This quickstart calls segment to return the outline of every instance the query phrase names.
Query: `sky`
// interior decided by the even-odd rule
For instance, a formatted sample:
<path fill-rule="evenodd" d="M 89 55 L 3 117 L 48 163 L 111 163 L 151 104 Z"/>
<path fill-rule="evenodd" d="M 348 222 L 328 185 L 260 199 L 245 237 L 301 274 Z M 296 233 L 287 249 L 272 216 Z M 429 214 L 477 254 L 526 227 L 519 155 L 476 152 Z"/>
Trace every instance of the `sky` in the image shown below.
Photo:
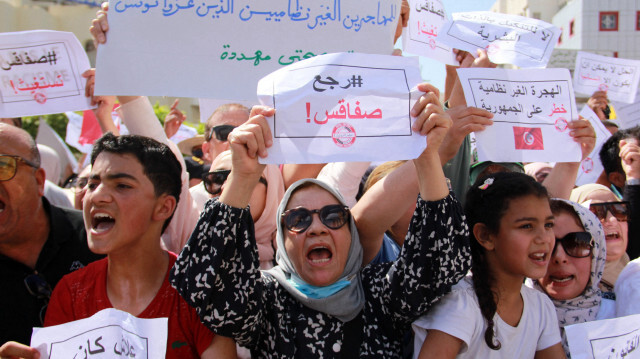
<path fill-rule="evenodd" d="M 424 80 L 432 84 L 444 92 L 445 65 L 437 61 L 422 57 L 421 56 L 420 63 L 422 77 Z M 442 0 L 448 15 L 450 19 L 450 14 L 456 12 L 481 11 L 485 11 L 489 10 L 496 0 Z M 399 40 L 397 47 L 400 46 L 401 40 Z"/>

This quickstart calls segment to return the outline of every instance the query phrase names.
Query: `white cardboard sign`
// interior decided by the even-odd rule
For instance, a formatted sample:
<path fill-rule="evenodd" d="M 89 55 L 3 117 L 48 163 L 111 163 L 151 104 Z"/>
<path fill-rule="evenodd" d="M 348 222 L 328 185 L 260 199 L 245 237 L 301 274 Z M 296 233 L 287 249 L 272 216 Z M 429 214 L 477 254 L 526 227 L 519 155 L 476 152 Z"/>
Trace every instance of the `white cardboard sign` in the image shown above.
<path fill-rule="evenodd" d="M 141 358 L 165 358 L 168 333 L 168 318 L 144 319 L 137 318 L 128 313 L 110 308 L 101 311 L 88 318 L 46 328 L 34 328 L 30 344 L 40 352 L 42 358 L 54 359 L 63 358 L 84 358 L 98 356 L 108 358 L 130 357 Z"/>
<path fill-rule="evenodd" d="M 560 29 L 544 21 L 513 15 L 490 12 L 466 12 L 452 14 L 452 20 L 445 23 L 439 33 L 438 40 L 451 47 L 467 51 L 475 56 L 477 48 L 486 49 L 490 60 L 497 64 L 511 64 L 521 67 L 545 67 L 561 33 Z"/>
<path fill-rule="evenodd" d="M 594 321 L 572 325 L 565 327 L 572 359 L 598 359 L 602 358 L 611 359 L 640 359 L 640 314 L 617 318 Z"/>
<path fill-rule="evenodd" d="M 413 120 L 409 114 L 412 107 L 421 94 L 414 87 L 421 82 L 417 59 L 385 55 L 372 55 L 340 53 L 324 55 L 304 61 L 272 73 L 258 83 L 258 95 L 261 103 L 276 108 L 276 114 L 269 119 L 274 141 L 267 158 L 262 163 L 318 163 L 352 161 L 384 161 L 416 158 L 426 147 L 426 138 L 411 131 Z"/>
<path fill-rule="evenodd" d="M 410 14 L 408 25 L 404 30 L 402 38 L 403 42 L 402 48 L 404 52 L 410 53 L 431 58 L 441 62 L 445 64 L 458 66 L 460 64 L 456 60 L 452 48 L 443 44 L 437 40 L 438 34 L 441 28 L 447 20 L 444 6 L 441 0 L 409 0 Z"/>
<path fill-rule="evenodd" d="M 585 52 L 578 52 L 576 60 L 574 75 L 574 83 L 575 91 L 585 95 L 590 96 L 597 91 L 606 91 L 609 99 L 626 103 L 633 103 L 638 87 L 640 80 L 640 60 L 633 60 L 616 58 L 592 54 Z"/>
<path fill-rule="evenodd" d="M 367 53 L 390 54 L 400 8 L 397 0 L 360 1 L 354 0 L 203 0 L 199 1 L 187 0 L 119 0 L 111 2 L 107 43 L 98 47 L 96 79 L 96 95 L 131 95 L 174 96 L 256 101 L 255 90 L 259 79 L 284 66 L 324 53 L 343 51 L 354 51 Z"/>
<path fill-rule="evenodd" d="M 604 169 L 600 159 L 599 153 L 602 146 L 611 135 L 611 134 L 602 123 L 602 122 L 595 113 L 588 106 L 584 106 L 579 115 L 591 123 L 596 133 L 596 143 L 593 150 L 581 163 L 576 181 L 576 186 L 578 186 L 590 183 L 595 183 L 598 178 Z"/>
<path fill-rule="evenodd" d="M 90 101 L 84 94 L 86 80 L 80 75 L 90 68 L 89 60 L 81 45 L 73 33 L 44 30 L 0 33 L 0 117 L 15 117 L 40 115 L 88 109 L 92 108 Z"/>
<path fill-rule="evenodd" d="M 540 69 L 514 70 L 475 68 L 457 69 L 468 105 L 484 109 L 493 113 L 494 124 L 483 131 L 476 133 L 478 157 L 479 161 L 510 162 L 578 162 L 581 158 L 580 146 L 569 136 L 568 124 L 571 120 L 578 118 L 569 71 L 565 69 Z"/>

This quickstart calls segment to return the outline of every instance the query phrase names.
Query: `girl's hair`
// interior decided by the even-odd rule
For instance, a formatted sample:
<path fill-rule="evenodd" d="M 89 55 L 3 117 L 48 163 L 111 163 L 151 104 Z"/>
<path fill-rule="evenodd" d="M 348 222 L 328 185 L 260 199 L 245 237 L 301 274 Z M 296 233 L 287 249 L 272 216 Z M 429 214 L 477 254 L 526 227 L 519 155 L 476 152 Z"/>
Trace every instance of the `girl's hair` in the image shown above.
<path fill-rule="evenodd" d="M 481 312 L 487 323 L 487 328 L 484 334 L 485 343 L 493 350 L 498 350 L 501 346 L 500 342 L 494 343 L 494 325 L 493 318 L 497 310 L 497 294 L 491 289 L 494 279 L 491 270 L 488 265 L 485 251 L 473 234 L 473 227 L 478 223 L 484 224 L 491 233 L 498 233 L 501 219 L 509 207 L 510 201 L 522 197 L 531 195 L 542 198 L 548 198 L 548 194 L 545 188 L 531 177 L 523 173 L 507 172 L 500 172 L 481 177 L 472 186 L 467 193 L 465 207 L 465 212 L 472 237 L 471 244 L 473 283 L 474 290 L 476 294 Z"/>

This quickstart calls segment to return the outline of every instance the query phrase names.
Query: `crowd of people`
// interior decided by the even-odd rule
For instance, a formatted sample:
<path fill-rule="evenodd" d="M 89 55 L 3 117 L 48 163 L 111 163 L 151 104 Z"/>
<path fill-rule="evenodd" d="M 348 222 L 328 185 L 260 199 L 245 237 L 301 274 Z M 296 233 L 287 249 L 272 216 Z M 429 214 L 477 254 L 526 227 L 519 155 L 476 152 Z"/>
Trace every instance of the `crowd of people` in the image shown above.
<path fill-rule="evenodd" d="M 166 358 L 495 358 L 571 358 L 564 326 L 640 313 L 640 154 L 640 127 L 621 129 L 608 117 L 606 92 L 595 92 L 587 103 L 612 133 L 599 154 L 605 170 L 595 183 L 575 187 L 580 162 L 528 163 L 476 162 L 470 148 L 470 134 L 492 126 L 493 113 L 467 105 L 454 66 L 448 66 L 445 92 L 429 84 L 415 84 L 422 94 L 411 110 L 413 128 L 429 145 L 416 159 L 378 164 L 350 163 L 261 165 L 274 141 L 267 121 L 277 110 L 263 106 L 222 105 L 209 117 L 202 137 L 184 158 L 179 147 L 169 139 L 185 119 L 175 103 L 162 127 L 148 99 L 142 96 L 94 96 L 95 70 L 86 71 L 86 91 L 104 134 L 93 145 L 88 167 L 80 169 L 67 190 L 62 188 L 55 159 L 22 128 L 20 119 L 1 119 L 0 128 L 0 285 L 6 290 L 0 297 L 0 358 L 40 358 L 39 350 L 29 347 L 32 328 L 62 324 L 92 316 L 103 309 L 116 308 L 140 318 L 168 318 Z M 580 145 L 583 160 L 596 148 L 596 133 L 589 121 L 579 118 L 568 123 L 572 139 Z M 482 49 L 475 55 L 456 50 L 459 67 L 495 67 Z M 109 26 L 105 3 L 90 28 L 97 45 L 107 42 Z M 114 103 L 130 134 L 120 135 L 111 117 Z M 405 0 L 395 38 L 407 24 L 409 11 Z"/>

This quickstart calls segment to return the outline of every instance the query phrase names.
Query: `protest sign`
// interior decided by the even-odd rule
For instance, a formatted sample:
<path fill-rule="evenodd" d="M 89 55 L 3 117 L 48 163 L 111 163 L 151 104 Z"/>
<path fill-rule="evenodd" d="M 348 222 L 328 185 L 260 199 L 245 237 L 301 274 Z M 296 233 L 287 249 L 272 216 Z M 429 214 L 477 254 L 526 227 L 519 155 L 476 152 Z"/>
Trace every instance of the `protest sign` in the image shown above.
<path fill-rule="evenodd" d="M 31 340 L 31 346 L 39 351 L 42 358 L 54 359 L 63 358 L 84 358 L 96 356 L 107 358 L 121 357 L 142 358 L 165 358 L 168 332 L 168 318 L 144 319 L 137 318 L 128 313 L 111 308 L 101 311 L 88 318 L 45 328 L 34 328 Z"/>
<path fill-rule="evenodd" d="M 596 142 L 593 150 L 581 163 L 575 184 L 578 186 L 590 183 L 595 183 L 602 172 L 604 168 L 600 159 L 599 153 L 602 146 L 611 135 L 611 134 L 602 123 L 602 122 L 595 113 L 588 106 L 584 106 L 579 115 L 591 123 L 596 133 Z"/>
<path fill-rule="evenodd" d="M 614 102 L 613 105 L 615 112 L 617 116 L 615 122 L 619 123 L 619 129 L 625 129 L 640 125 L 640 94 L 636 94 L 636 96 L 632 104 L 626 103 Z"/>
<path fill-rule="evenodd" d="M 324 53 L 347 51 L 383 54 L 392 54 L 393 40 L 400 9 L 400 2 L 396 0 L 361 1 L 351 0 L 299 0 L 294 2 L 286 0 L 261 1 L 257 0 L 203 0 L 198 2 L 182 0 L 119 0 L 110 3 L 107 43 L 98 47 L 96 81 L 96 94 L 176 96 L 256 101 L 256 86 L 259 79 L 281 67 Z"/>
<path fill-rule="evenodd" d="M 574 74 L 574 83 L 575 91 L 585 95 L 590 96 L 597 91 L 606 91 L 609 99 L 626 103 L 631 103 L 634 101 L 640 80 L 640 60 L 629 60 L 597 55 L 581 51 L 577 55 Z"/>
<path fill-rule="evenodd" d="M 484 109 L 493 113 L 494 124 L 483 131 L 476 133 L 478 157 L 479 161 L 510 162 L 578 162 L 581 158 L 580 146 L 569 136 L 568 124 L 571 120 L 578 118 L 569 71 L 565 69 L 540 69 L 514 70 L 475 68 L 457 69 L 468 105 Z"/>
<path fill-rule="evenodd" d="M 601 358 L 614 359 L 636 359 L 640 358 L 640 314 L 637 314 L 618 318 L 594 321 L 566 326 L 565 329 L 567 335 L 569 347 L 572 359 L 597 359 Z"/>
<path fill-rule="evenodd" d="M 82 73 L 90 68 L 89 60 L 81 45 L 73 33 L 66 32 L 38 30 L 32 31 L 5 33 L 0 34 L 0 117 L 15 117 L 41 115 L 69 111 L 91 109 L 90 99 L 84 96 L 85 79 L 81 77 Z"/>
<path fill-rule="evenodd" d="M 521 67 L 545 67 L 549 59 L 560 34 L 561 30 L 554 26 L 543 21 L 519 16 L 488 12 L 466 12 L 452 14 L 452 19 L 444 24 L 439 33 L 438 40 L 451 47 L 467 51 L 475 56 L 478 48 L 486 49 L 490 60 L 497 64 L 511 64 Z"/>
<path fill-rule="evenodd" d="M 413 120 L 410 116 L 410 109 L 422 94 L 413 87 L 421 82 L 417 59 L 393 56 L 340 53 L 324 55 L 295 64 L 277 71 L 260 80 L 258 87 L 258 96 L 262 104 L 276 108 L 276 114 L 269 119 L 274 142 L 266 159 L 260 159 L 264 163 L 274 164 L 283 163 L 319 163 L 349 161 L 384 161 L 416 158 L 425 148 L 426 138 L 413 132 L 411 128 Z"/>
<path fill-rule="evenodd" d="M 438 33 L 443 24 L 446 22 L 446 14 L 441 0 L 409 0 L 410 14 L 408 26 L 404 28 L 402 37 L 403 43 L 402 48 L 404 53 L 410 53 L 431 58 L 449 65 L 459 65 L 451 48 L 441 43 L 437 39 Z"/>

